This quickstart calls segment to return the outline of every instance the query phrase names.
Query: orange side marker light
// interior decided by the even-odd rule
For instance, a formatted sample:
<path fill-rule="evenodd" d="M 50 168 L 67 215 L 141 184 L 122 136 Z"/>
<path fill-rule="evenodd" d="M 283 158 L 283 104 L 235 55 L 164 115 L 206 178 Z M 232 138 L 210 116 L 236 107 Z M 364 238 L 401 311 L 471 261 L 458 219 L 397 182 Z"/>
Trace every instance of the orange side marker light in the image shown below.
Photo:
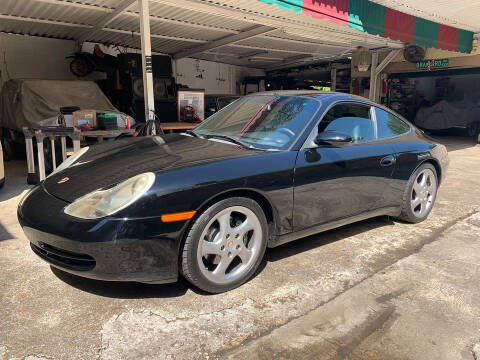
<path fill-rule="evenodd" d="M 188 220 L 192 218 L 195 215 L 196 211 L 185 211 L 187 212 L 182 212 L 167 214 L 162 215 L 161 218 L 162 222 L 169 223 L 167 222 L 172 222 Z"/>

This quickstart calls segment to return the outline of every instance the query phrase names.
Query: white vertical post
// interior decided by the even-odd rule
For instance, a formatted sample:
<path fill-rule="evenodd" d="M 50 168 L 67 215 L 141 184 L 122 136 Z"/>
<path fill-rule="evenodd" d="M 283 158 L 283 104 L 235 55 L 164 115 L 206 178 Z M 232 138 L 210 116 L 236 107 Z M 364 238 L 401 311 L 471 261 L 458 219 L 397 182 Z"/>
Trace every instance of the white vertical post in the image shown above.
<path fill-rule="evenodd" d="M 36 129 L 35 134 L 37 145 L 37 157 L 38 161 L 39 177 L 39 181 L 43 181 L 46 177 L 45 172 L 44 150 L 43 144 L 44 136 L 41 131 L 42 130 L 37 130 Z"/>
<path fill-rule="evenodd" d="M 66 138 L 65 136 L 61 136 L 61 145 L 62 157 L 62 161 L 65 161 L 67 157 L 66 144 Z"/>
<path fill-rule="evenodd" d="M 331 91 L 334 92 L 336 91 L 337 77 L 337 69 L 334 64 L 333 66 L 332 64 L 331 73 Z"/>
<path fill-rule="evenodd" d="M 378 76 L 377 70 L 378 60 L 378 52 L 373 50 L 372 55 L 371 73 L 370 80 L 370 85 L 369 98 L 371 101 L 375 101 L 376 99 L 377 80 Z"/>
<path fill-rule="evenodd" d="M 55 144 L 55 137 L 53 136 L 51 137 L 50 138 L 51 151 L 52 161 L 53 169 L 55 172 L 56 168 L 56 161 Z"/>
<path fill-rule="evenodd" d="M 150 31 L 149 4 L 149 0 L 138 0 L 138 3 L 140 11 L 140 24 L 141 42 L 142 58 L 143 80 L 144 91 L 145 113 L 145 118 L 147 122 L 151 122 L 151 135 L 156 135 L 156 130 L 153 121 L 155 120 L 154 113 L 155 110 L 154 103 L 153 77 L 152 70 L 151 40 Z"/>

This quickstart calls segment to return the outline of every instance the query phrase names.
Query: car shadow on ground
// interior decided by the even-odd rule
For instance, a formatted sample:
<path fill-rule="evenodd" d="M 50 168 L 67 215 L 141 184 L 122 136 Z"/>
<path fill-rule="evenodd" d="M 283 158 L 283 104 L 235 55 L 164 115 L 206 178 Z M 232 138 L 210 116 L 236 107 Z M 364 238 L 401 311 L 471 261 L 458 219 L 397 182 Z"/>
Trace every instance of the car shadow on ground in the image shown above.
<path fill-rule="evenodd" d="M 291 256 L 315 249 L 343 239 L 363 233 L 370 230 L 386 226 L 391 226 L 395 224 L 392 218 L 387 216 L 381 216 L 379 217 L 373 218 L 347 225 L 327 231 L 316 234 L 290 242 L 274 248 L 268 249 L 266 256 L 268 262 L 275 262 Z"/>
<path fill-rule="evenodd" d="M 55 276 L 66 283 L 80 290 L 101 296 L 113 298 L 124 299 L 151 298 L 163 298 L 178 297 L 185 294 L 191 285 L 181 277 L 176 283 L 162 284 L 158 285 L 152 284 L 147 284 L 132 282 L 126 282 L 104 281 L 85 278 L 68 273 L 51 266 L 51 270 Z"/>
<path fill-rule="evenodd" d="M 0 189 L 0 202 L 7 201 L 19 195 L 23 192 L 32 188 L 33 186 L 27 184 L 27 172 L 26 163 L 18 160 L 13 161 L 5 162 L 5 183 L 4 187 Z"/>
<path fill-rule="evenodd" d="M 51 270 L 55 276 L 64 282 L 82 291 L 97 295 L 111 298 L 126 299 L 159 298 L 163 298 L 180 297 L 190 290 L 199 295 L 206 296 L 212 295 L 193 286 L 181 276 L 176 283 L 154 285 L 131 282 L 123 282 L 103 281 L 84 278 L 68 273 L 51 266 Z M 252 278 L 261 274 L 269 262 L 273 262 L 323 246 L 342 239 L 356 235 L 375 228 L 394 225 L 394 222 L 388 217 L 384 216 L 371 219 L 349 225 L 294 241 L 275 248 L 267 249 L 266 255 Z"/>

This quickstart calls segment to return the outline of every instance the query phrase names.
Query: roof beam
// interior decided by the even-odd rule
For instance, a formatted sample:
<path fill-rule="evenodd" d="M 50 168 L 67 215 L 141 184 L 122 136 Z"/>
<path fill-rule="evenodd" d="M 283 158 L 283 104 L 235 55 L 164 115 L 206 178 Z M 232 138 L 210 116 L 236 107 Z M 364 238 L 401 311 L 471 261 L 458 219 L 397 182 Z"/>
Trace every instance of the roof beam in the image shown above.
<path fill-rule="evenodd" d="M 173 59 L 179 59 L 184 58 L 217 48 L 251 38 L 256 36 L 262 34 L 275 30 L 275 28 L 268 26 L 261 25 L 257 25 L 248 29 L 237 34 L 231 35 L 226 36 L 221 38 L 193 48 L 184 50 L 174 54 Z"/>
<path fill-rule="evenodd" d="M 197 43 L 203 44 L 207 42 L 206 40 L 193 39 L 189 38 L 178 37 L 165 35 L 155 34 L 150 34 L 150 37 L 153 38 L 170 40 Z M 129 35 L 140 36 L 140 32 L 134 32 L 126 30 L 117 29 L 109 28 L 103 28 L 102 31 L 112 32 L 122 34 Z"/>
<path fill-rule="evenodd" d="M 400 53 L 402 49 L 395 49 L 391 51 L 390 51 L 382 62 L 376 66 L 375 76 L 376 75 L 378 76 L 395 57 Z"/>
<path fill-rule="evenodd" d="M 81 43 L 85 41 L 85 40 L 94 36 L 107 25 L 110 23 L 135 4 L 137 0 L 122 0 L 114 10 L 107 14 L 101 17 L 97 22 L 92 28 L 88 30 L 83 32 L 77 40 Z"/>
<path fill-rule="evenodd" d="M 281 41 L 283 42 L 294 43 L 312 46 L 320 46 L 325 47 L 340 48 L 344 49 L 346 45 L 345 42 L 337 42 L 337 43 L 321 41 L 317 42 L 310 41 L 307 39 L 303 40 L 299 40 L 279 37 L 272 34 L 267 34 L 265 35 L 261 35 L 258 37 L 265 38 L 271 40 Z"/>
<path fill-rule="evenodd" d="M 235 58 L 240 60 L 259 59 L 270 61 L 274 61 L 278 62 L 283 60 L 282 58 L 276 57 L 272 57 L 268 55 L 262 56 L 262 54 L 267 54 L 267 52 L 259 51 L 254 53 L 242 55 L 230 53 L 222 52 L 206 52 L 202 53 L 202 57 L 204 55 L 208 55 L 222 57 L 226 57 Z"/>
<path fill-rule="evenodd" d="M 90 28 L 90 25 L 75 23 L 53 20 L 41 19 L 24 17 L 20 16 L 12 15 L 6 15 L 0 14 L 0 19 L 12 20 L 19 21 L 38 23 L 39 23 L 64 26 L 80 28 Z"/>
<path fill-rule="evenodd" d="M 301 63 L 303 59 L 304 60 L 307 59 L 312 58 L 312 55 L 308 55 L 304 54 L 306 55 L 299 55 L 286 58 L 280 62 L 272 65 L 269 68 L 265 69 L 269 71 L 271 70 L 275 70 L 295 65 Z"/>
<path fill-rule="evenodd" d="M 228 44 L 228 46 L 247 49 L 260 50 L 266 50 L 270 52 L 281 52 L 285 53 L 298 54 L 312 57 L 312 54 L 308 52 L 304 51 L 291 50 L 275 48 L 267 48 L 258 46 L 239 44 Z"/>
<path fill-rule="evenodd" d="M 257 50 L 259 51 L 254 51 L 244 54 L 238 56 L 239 59 L 248 59 L 253 57 L 257 57 L 259 55 L 268 54 L 268 51 L 266 50 Z"/>

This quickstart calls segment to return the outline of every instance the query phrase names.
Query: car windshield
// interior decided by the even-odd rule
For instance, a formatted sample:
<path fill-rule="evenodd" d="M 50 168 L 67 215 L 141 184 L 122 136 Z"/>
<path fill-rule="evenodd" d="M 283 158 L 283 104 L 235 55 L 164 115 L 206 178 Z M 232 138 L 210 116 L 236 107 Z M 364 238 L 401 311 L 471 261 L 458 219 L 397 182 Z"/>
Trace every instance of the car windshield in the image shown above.
<path fill-rule="evenodd" d="M 211 116 L 194 129 L 195 134 L 208 138 L 217 137 L 243 144 L 248 147 L 270 150 L 279 150 L 288 149 L 298 137 L 318 109 L 320 104 L 318 100 L 312 98 L 296 96 L 281 96 L 273 95 L 258 95 L 242 97 Z"/>
<path fill-rule="evenodd" d="M 217 100 L 218 104 L 218 108 L 221 109 L 225 107 L 237 99 L 239 98 L 237 97 L 219 97 Z"/>

